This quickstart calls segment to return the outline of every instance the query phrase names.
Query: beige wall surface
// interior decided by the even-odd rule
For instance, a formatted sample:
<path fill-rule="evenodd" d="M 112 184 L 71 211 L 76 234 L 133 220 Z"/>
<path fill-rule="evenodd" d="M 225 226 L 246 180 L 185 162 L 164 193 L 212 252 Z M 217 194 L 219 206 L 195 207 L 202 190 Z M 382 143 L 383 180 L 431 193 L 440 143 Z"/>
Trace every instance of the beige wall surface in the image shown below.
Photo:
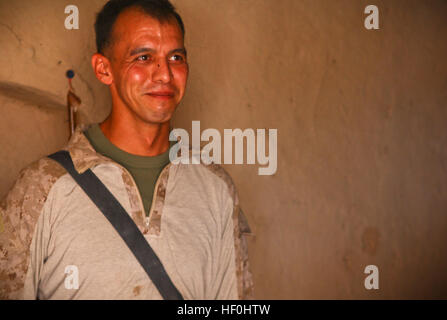
<path fill-rule="evenodd" d="M 225 0 L 174 0 L 185 23 L 190 75 L 187 93 L 174 118 L 174 126 L 190 130 L 192 120 L 200 120 L 201 129 L 216 128 L 223 134 L 223 129 L 278 129 L 278 170 L 271 176 L 258 175 L 258 165 L 225 165 L 236 184 L 244 211 L 254 232 L 249 245 L 257 299 L 374 299 L 447 298 L 447 143 L 447 2 L 442 0 Z M 90 66 L 90 56 L 95 50 L 93 27 L 94 15 L 105 1 L 0 0 L 0 145 L 3 151 L 0 160 L 0 197 L 10 188 L 20 169 L 42 156 L 58 149 L 67 140 L 65 100 L 68 87 L 64 72 L 71 67 L 77 73 L 72 83 L 82 100 L 82 122 L 98 122 L 105 118 L 111 107 L 107 89 L 96 80 Z M 69 4 L 79 6 L 80 30 L 66 30 L 64 7 Z M 364 26 L 365 6 L 375 4 L 379 10 L 379 30 L 367 30 Z M 376 265 L 379 270 L 379 289 L 367 290 L 364 285 L 366 265 Z"/>

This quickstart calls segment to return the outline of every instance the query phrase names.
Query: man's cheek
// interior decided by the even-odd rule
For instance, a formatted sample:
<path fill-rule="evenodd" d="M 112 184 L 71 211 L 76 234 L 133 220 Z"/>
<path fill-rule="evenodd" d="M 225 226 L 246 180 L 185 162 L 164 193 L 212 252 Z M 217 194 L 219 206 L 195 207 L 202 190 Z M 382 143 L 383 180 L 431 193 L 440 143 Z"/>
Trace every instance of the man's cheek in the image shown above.
<path fill-rule="evenodd" d="M 186 79 L 188 75 L 188 66 L 186 65 L 181 65 L 174 68 L 173 69 L 173 73 L 180 79 L 186 80 Z"/>
<path fill-rule="evenodd" d="M 129 81 L 133 83 L 140 83 L 144 82 L 147 77 L 147 71 L 142 68 L 135 67 L 130 70 L 129 71 Z"/>
<path fill-rule="evenodd" d="M 183 91 L 185 89 L 188 76 L 188 69 L 186 68 L 179 68 L 173 71 L 173 73 L 177 88 L 178 86 L 179 91 Z"/>

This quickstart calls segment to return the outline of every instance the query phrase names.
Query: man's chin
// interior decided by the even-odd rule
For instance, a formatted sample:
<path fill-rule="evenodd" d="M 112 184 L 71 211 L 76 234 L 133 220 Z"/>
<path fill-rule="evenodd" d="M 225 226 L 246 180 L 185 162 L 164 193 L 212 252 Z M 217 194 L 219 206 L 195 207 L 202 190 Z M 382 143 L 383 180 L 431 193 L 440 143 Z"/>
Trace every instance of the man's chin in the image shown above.
<path fill-rule="evenodd" d="M 142 120 L 148 124 L 162 124 L 169 123 L 172 118 L 173 114 L 174 113 L 159 113 L 155 114 L 152 114 L 145 117 Z"/>
<path fill-rule="evenodd" d="M 144 104 L 140 105 L 140 119 L 147 123 L 158 124 L 162 124 L 170 121 L 177 107 L 171 103 L 162 103 L 157 105 L 152 104 L 150 105 L 146 105 Z"/>

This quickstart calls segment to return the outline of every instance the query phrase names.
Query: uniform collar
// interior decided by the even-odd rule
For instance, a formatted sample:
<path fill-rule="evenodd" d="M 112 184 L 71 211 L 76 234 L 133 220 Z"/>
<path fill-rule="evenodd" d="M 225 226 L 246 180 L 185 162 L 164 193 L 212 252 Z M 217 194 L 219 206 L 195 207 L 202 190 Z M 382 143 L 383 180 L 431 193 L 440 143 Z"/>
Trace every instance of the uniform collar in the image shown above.
<path fill-rule="evenodd" d="M 96 151 L 90 143 L 84 132 L 90 128 L 91 124 L 89 125 L 82 124 L 78 126 L 64 149 L 69 152 L 76 170 L 80 174 L 84 173 L 87 170 L 96 166 L 100 164 L 107 163 L 115 162 L 111 159 L 102 155 Z M 197 158 L 197 151 L 195 154 L 189 145 L 188 155 L 190 159 L 193 155 Z M 177 156 L 180 156 L 180 149 L 177 154 Z M 199 158 L 201 153 L 198 153 Z M 178 141 L 181 139 L 178 137 Z"/>
<path fill-rule="evenodd" d="M 114 162 L 110 159 L 98 153 L 97 153 L 87 138 L 84 133 L 91 125 L 79 125 L 76 129 L 65 148 L 70 154 L 75 168 L 77 172 L 81 174 L 87 170 L 95 166 L 100 164 L 110 162 Z"/>

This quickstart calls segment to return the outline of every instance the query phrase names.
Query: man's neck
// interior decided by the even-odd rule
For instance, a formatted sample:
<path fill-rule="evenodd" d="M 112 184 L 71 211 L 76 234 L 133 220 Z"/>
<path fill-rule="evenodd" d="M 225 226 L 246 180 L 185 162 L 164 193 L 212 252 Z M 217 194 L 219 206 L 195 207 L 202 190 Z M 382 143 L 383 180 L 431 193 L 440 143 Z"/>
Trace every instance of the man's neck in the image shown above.
<path fill-rule="evenodd" d="M 166 152 L 169 148 L 169 138 L 170 124 L 169 122 L 158 124 L 150 124 L 135 120 L 126 120 L 112 113 L 100 126 L 102 132 L 115 146 L 128 153 L 141 156 L 155 156 Z"/>

